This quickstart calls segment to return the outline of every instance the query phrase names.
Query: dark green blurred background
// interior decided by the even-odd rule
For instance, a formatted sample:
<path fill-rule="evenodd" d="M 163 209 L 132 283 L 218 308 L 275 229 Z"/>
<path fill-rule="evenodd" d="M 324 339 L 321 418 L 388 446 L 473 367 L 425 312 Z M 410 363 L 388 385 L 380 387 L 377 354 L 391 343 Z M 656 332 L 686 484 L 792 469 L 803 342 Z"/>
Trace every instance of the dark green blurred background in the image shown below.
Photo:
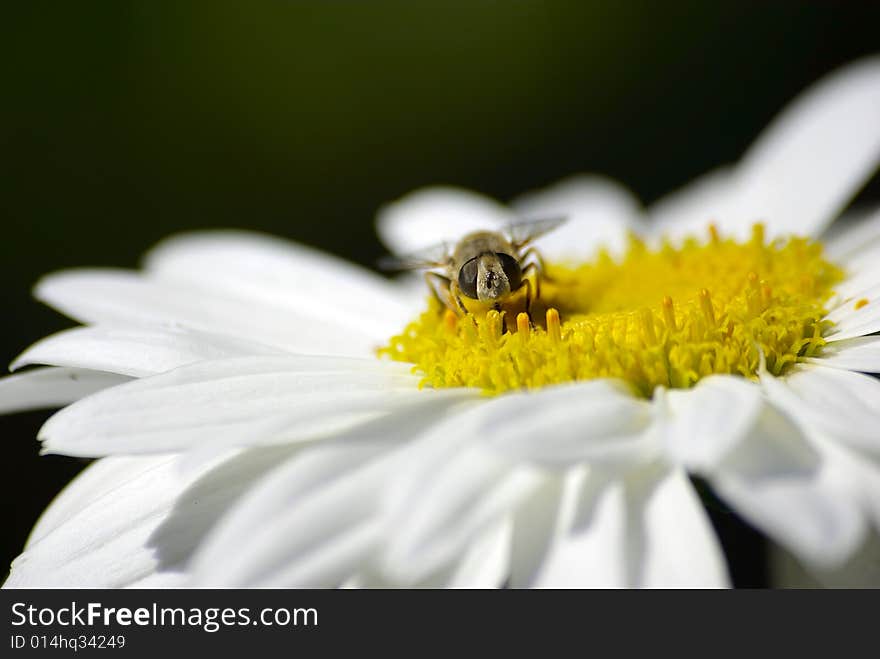
<path fill-rule="evenodd" d="M 300 240 L 369 264 L 382 252 L 371 227 L 377 206 L 421 185 L 440 182 L 464 185 L 504 199 L 578 171 L 600 171 L 622 180 L 648 202 L 717 164 L 737 158 L 765 123 L 804 86 L 844 62 L 880 50 L 879 3 L 787 2 L 307 2 L 6 2 L 0 10 L 0 213 L 4 229 L 0 247 L 0 281 L 4 305 L 0 357 L 8 363 L 33 340 L 71 324 L 31 300 L 29 290 L 41 273 L 75 265 L 135 266 L 142 252 L 166 234 L 184 229 L 226 226 L 258 229 Z M 69 458 L 37 456 L 36 432 L 46 412 L 1 417 L 2 562 L 17 555 L 36 516 L 83 463 Z M 737 583 L 754 586 L 764 579 L 759 545 L 732 520 L 721 518 L 728 548 L 737 553 Z M 866 194 L 879 199 L 876 181 Z"/>

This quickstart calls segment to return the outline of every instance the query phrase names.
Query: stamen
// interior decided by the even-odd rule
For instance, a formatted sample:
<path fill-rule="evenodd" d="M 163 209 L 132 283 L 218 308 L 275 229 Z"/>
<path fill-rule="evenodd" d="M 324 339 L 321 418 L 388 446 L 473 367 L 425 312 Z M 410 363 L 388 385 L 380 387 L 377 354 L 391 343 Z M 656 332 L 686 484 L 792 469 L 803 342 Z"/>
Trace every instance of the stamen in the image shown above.
<path fill-rule="evenodd" d="M 664 321 L 666 326 L 669 331 L 673 332 L 677 330 L 675 319 L 674 303 L 670 296 L 666 295 L 662 301 L 662 309 L 664 317 Z"/>
<path fill-rule="evenodd" d="M 555 343 L 561 342 L 561 329 L 560 316 L 558 310 L 554 308 L 549 308 L 546 313 L 546 323 L 548 336 Z"/>
<path fill-rule="evenodd" d="M 448 332 L 454 332 L 458 324 L 458 316 L 454 312 L 449 309 L 446 309 L 444 315 L 444 325 Z"/>
<path fill-rule="evenodd" d="M 657 345 L 657 339 L 654 326 L 654 318 L 652 312 L 648 309 L 642 309 L 641 313 L 642 329 L 644 338 L 647 339 L 643 342 L 648 346 Z"/>
<path fill-rule="evenodd" d="M 763 223 L 755 223 L 752 228 L 752 244 L 757 247 L 760 247 L 764 246 L 765 238 L 765 228 Z"/>
<path fill-rule="evenodd" d="M 481 339 L 488 344 L 494 346 L 501 337 L 504 329 L 504 313 L 494 310 L 490 310 L 487 314 L 483 323 L 478 326 Z"/>
<path fill-rule="evenodd" d="M 717 226 L 713 221 L 709 226 L 710 242 L 714 245 L 720 244 L 720 238 Z"/>
<path fill-rule="evenodd" d="M 860 298 L 855 304 L 853 309 L 858 310 L 864 307 L 869 304 L 869 300 L 865 298 Z"/>
<path fill-rule="evenodd" d="M 519 313 L 516 318 L 517 328 L 517 333 L 521 335 L 524 338 L 528 338 L 530 331 L 530 319 L 527 313 Z"/>
<path fill-rule="evenodd" d="M 700 290 L 699 296 L 701 309 L 709 327 L 715 327 L 716 322 L 710 294 L 708 290 L 704 288 Z"/>
<path fill-rule="evenodd" d="M 749 272 L 747 278 L 748 284 L 748 288 L 746 292 L 746 299 L 748 310 L 750 315 L 755 316 L 759 315 L 763 309 L 761 298 L 761 290 L 758 275 L 754 272 Z"/>

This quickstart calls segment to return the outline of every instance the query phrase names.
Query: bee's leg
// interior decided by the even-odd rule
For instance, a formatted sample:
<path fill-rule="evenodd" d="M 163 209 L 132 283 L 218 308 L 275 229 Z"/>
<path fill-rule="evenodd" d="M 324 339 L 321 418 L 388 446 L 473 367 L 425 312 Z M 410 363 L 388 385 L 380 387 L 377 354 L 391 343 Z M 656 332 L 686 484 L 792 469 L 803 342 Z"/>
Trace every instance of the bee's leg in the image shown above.
<path fill-rule="evenodd" d="M 530 279 L 523 278 L 520 288 L 525 287 L 526 291 L 525 296 L 525 311 L 531 320 L 531 307 L 533 300 L 532 283 Z"/>
<path fill-rule="evenodd" d="M 527 274 L 531 273 L 535 273 L 534 281 L 535 293 L 535 299 L 539 299 L 541 291 L 540 288 L 540 283 L 543 276 L 544 278 L 543 271 L 540 266 L 534 262 L 531 262 L 524 267 L 522 271 L 523 277 L 523 281 L 531 287 L 531 280 L 526 278 Z M 531 288 L 529 290 L 531 293 Z"/>
<path fill-rule="evenodd" d="M 539 251 L 534 247 L 530 247 L 523 252 L 520 257 L 520 262 L 525 262 L 530 256 L 532 260 L 526 267 L 527 270 L 530 266 L 542 277 L 550 281 L 554 280 L 546 274 L 547 270 L 544 260 Z"/>
<path fill-rule="evenodd" d="M 453 312 L 458 313 L 452 300 L 451 287 L 451 283 L 450 279 L 440 274 L 433 272 L 425 272 L 424 277 L 429 288 L 437 300 Z"/>
<path fill-rule="evenodd" d="M 459 285 L 454 281 L 449 280 L 449 285 L 450 297 L 454 299 L 457 304 L 462 316 L 463 315 L 467 315 L 469 312 L 461 299 Z M 454 307 L 452 311 L 456 311 Z"/>

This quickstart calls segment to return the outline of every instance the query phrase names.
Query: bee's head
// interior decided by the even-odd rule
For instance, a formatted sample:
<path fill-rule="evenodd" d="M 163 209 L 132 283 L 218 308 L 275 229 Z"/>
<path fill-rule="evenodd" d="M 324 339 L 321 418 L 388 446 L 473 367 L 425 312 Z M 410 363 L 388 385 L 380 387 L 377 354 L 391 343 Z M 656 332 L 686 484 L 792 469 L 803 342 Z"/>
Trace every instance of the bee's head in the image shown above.
<path fill-rule="evenodd" d="M 485 302 L 492 302 L 502 299 L 520 287 L 522 276 L 521 268 L 517 260 L 511 255 L 502 253 L 487 253 L 466 262 L 459 271 L 458 283 L 462 293 L 467 297 Z"/>

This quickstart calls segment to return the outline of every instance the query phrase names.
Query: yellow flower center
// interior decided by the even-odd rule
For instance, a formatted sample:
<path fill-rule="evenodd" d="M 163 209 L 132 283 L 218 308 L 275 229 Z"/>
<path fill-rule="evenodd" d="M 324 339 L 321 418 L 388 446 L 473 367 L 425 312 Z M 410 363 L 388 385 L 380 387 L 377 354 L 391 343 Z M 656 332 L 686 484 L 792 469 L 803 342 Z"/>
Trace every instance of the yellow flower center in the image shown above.
<path fill-rule="evenodd" d="M 823 319 L 833 286 L 843 278 L 841 270 L 824 259 L 821 244 L 799 237 L 765 243 L 762 225 L 755 225 L 750 242 L 721 239 L 713 226 L 708 243 L 689 238 L 679 248 L 667 243 L 654 250 L 632 236 L 627 252 L 619 261 L 602 252 L 594 261 L 578 264 L 549 264 L 541 282 L 541 296 L 531 307 L 531 322 L 523 312 L 524 294 L 518 294 L 506 302 L 501 312 L 469 306 L 470 313 L 460 318 L 432 298 L 428 309 L 379 352 L 396 360 L 414 363 L 427 385 L 435 387 L 475 386 L 489 393 L 595 378 L 619 378 L 631 384 L 634 392 L 649 398 L 657 386 L 687 388 L 710 374 L 732 374 L 754 379 L 763 354 L 768 371 L 778 376 L 803 357 L 815 356 L 831 323 Z"/>

